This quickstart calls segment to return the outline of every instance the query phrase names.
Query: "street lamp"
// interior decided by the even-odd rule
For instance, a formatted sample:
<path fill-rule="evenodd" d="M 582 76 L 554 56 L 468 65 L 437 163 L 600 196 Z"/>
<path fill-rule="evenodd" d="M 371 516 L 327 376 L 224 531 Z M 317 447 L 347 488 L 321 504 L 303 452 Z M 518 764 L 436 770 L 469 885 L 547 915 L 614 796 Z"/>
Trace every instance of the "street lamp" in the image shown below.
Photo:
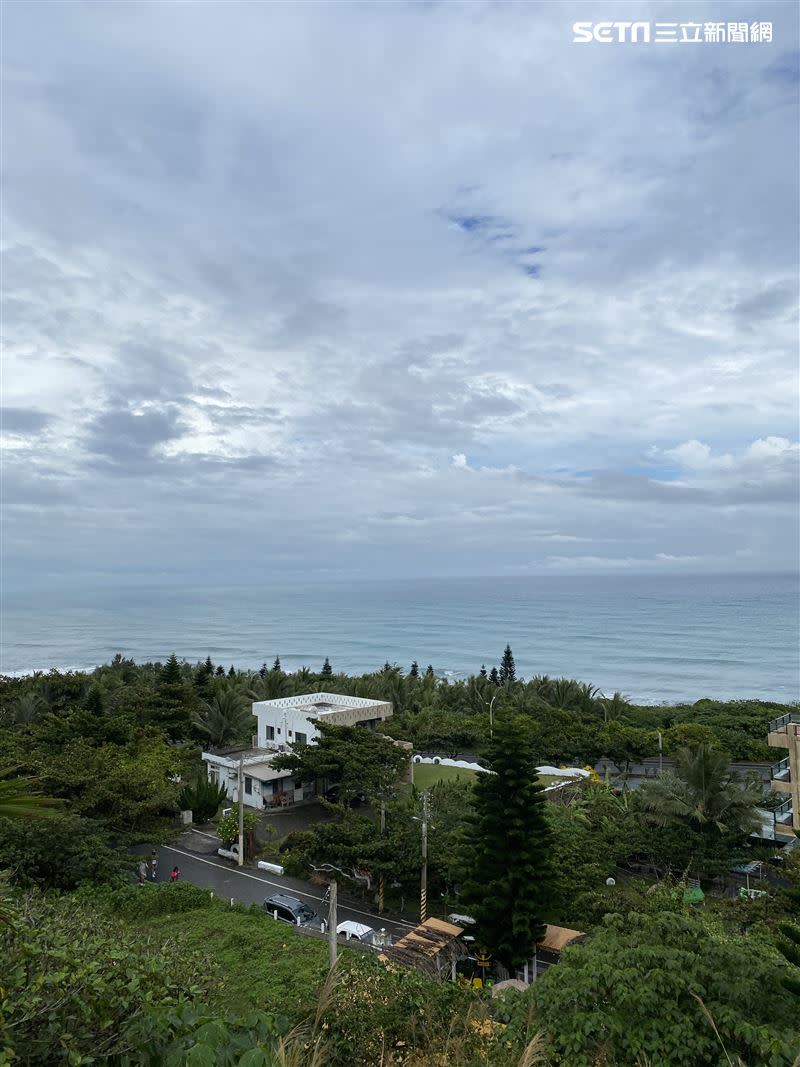
<path fill-rule="evenodd" d="M 496 699 L 498 694 L 496 692 L 489 703 L 489 701 L 485 701 L 486 704 L 488 704 L 489 711 L 490 731 L 490 739 L 493 739 L 493 705 Z"/>

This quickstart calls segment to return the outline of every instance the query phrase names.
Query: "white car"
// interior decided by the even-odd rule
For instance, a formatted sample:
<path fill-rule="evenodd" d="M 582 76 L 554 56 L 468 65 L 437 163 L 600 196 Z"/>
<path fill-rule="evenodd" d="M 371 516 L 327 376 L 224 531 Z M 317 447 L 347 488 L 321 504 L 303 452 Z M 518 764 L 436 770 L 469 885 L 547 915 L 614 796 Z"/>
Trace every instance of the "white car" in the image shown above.
<path fill-rule="evenodd" d="M 354 939 L 374 947 L 376 945 L 377 937 L 375 930 L 367 925 L 352 921 L 343 921 L 337 925 L 336 935 L 345 936 L 347 940 Z"/>

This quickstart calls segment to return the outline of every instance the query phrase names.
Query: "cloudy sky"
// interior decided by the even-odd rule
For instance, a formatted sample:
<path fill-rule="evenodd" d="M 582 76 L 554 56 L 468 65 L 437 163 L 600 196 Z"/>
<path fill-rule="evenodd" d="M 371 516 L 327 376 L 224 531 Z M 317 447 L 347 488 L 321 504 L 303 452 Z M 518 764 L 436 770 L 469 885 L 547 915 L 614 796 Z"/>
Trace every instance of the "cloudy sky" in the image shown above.
<path fill-rule="evenodd" d="M 4 496 L 6 576 L 14 582 L 209 575 L 222 579 L 617 571 L 749 571 L 794 569 L 798 542 L 798 8 L 792 3 L 359 3 L 12 3 L 4 4 L 3 170 Z M 677 45 L 572 44 L 572 21 L 616 18 L 689 21 L 770 19 L 773 43 Z"/>

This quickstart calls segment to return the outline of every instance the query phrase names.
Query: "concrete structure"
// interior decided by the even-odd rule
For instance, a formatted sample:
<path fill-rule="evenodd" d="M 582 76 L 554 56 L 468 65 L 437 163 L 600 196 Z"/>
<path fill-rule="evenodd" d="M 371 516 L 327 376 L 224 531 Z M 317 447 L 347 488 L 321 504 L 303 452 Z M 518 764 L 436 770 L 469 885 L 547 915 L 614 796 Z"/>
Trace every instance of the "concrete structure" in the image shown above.
<path fill-rule="evenodd" d="M 788 794 L 787 798 L 774 813 L 774 826 L 775 834 L 782 837 L 793 837 L 795 833 L 800 833 L 800 712 L 791 712 L 771 722 L 768 729 L 768 744 L 772 747 L 789 751 L 788 755 L 773 766 L 771 774 L 771 789 L 781 794 Z"/>
<path fill-rule="evenodd" d="M 288 745 L 298 741 L 310 742 L 320 736 L 315 722 L 324 722 L 336 725 L 352 726 L 359 725 L 374 729 L 383 721 L 392 715 L 392 703 L 339 694 L 319 693 L 255 702 L 251 709 L 259 722 L 256 743 L 260 748 L 284 751 Z"/>
<path fill-rule="evenodd" d="M 232 800 L 238 802 L 238 775 L 240 759 L 243 766 L 243 801 L 245 805 L 259 810 L 298 802 L 314 795 L 314 783 L 296 780 L 289 772 L 272 768 L 272 761 L 277 754 L 289 751 L 291 745 L 299 742 L 314 743 L 319 736 L 318 722 L 374 729 L 393 714 L 392 703 L 345 695 L 320 692 L 312 694 L 255 702 L 251 707 L 258 724 L 252 746 L 235 746 L 201 754 L 207 764 L 209 779 L 223 785 Z"/>

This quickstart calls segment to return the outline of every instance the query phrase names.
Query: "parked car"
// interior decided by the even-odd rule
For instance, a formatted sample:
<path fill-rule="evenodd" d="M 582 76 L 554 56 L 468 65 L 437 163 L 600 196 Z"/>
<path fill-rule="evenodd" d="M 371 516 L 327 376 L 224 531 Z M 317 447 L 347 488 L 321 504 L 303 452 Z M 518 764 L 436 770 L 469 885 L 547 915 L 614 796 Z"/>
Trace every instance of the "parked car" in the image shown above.
<path fill-rule="evenodd" d="M 337 783 L 328 788 L 324 793 L 324 797 L 328 802 L 336 804 L 339 803 L 340 791 L 340 785 Z M 362 805 L 367 803 L 367 798 L 365 794 L 359 791 L 352 796 L 349 803 L 351 807 Z"/>
<path fill-rule="evenodd" d="M 337 934 L 343 936 L 348 940 L 354 939 L 374 947 L 377 940 L 376 930 L 364 924 L 349 920 L 341 922 L 337 926 Z"/>
<path fill-rule="evenodd" d="M 279 921 L 292 925 L 321 929 L 322 925 L 321 921 L 314 911 L 307 905 L 297 898 L 286 894 L 279 893 L 267 898 L 263 901 L 263 907 L 268 913 Z"/>

